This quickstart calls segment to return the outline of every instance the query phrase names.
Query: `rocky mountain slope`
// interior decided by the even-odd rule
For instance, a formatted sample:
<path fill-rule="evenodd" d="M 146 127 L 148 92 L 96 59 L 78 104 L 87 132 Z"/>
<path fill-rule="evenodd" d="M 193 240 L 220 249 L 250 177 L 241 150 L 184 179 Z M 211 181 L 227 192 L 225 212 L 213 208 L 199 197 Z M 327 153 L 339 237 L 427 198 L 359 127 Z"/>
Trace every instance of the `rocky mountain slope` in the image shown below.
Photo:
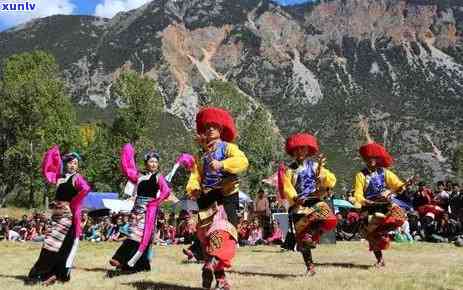
<path fill-rule="evenodd" d="M 116 103 L 109 96 L 110 85 L 123 69 L 133 69 L 148 75 L 157 81 L 165 102 L 165 111 L 181 121 L 187 131 L 193 129 L 195 114 L 202 102 L 206 85 L 214 79 L 232 83 L 249 99 L 254 107 L 256 103 L 270 113 L 270 119 L 277 127 L 275 132 L 284 136 L 299 129 L 316 133 L 329 159 L 329 164 L 340 178 L 340 187 L 348 190 L 353 172 L 361 165 L 357 155 L 359 139 L 355 125 L 360 115 L 369 118 L 375 140 L 385 143 L 397 158 L 397 168 L 403 177 L 417 172 L 435 180 L 452 177 L 451 162 L 456 146 L 463 141 L 463 39 L 463 2 L 455 0 L 349 0 L 320 1 L 285 8 L 268 0 L 156 0 L 135 10 L 117 14 L 112 20 L 88 16 L 55 16 L 37 20 L 0 34 L 0 60 L 16 52 L 42 49 L 52 52 L 59 62 L 73 98 L 80 107 L 82 119 L 91 119 L 86 110 L 96 111 L 107 118 Z"/>

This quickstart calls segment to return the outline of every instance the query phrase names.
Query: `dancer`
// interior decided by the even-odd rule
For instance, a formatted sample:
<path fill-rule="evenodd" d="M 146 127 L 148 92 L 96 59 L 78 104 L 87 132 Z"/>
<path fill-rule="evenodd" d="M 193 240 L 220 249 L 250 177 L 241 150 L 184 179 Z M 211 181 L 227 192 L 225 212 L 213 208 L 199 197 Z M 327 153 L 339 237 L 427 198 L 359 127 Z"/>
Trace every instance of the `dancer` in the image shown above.
<path fill-rule="evenodd" d="M 336 218 L 333 214 L 329 206 L 324 200 L 329 194 L 330 189 L 334 187 L 336 183 L 336 178 L 334 174 L 324 167 L 325 159 L 324 155 L 319 156 L 318 161 L 314 161 L 311 157 L 315 156 L 319 151 L 319 146 L 315 137 L 306 133 L 298 133 L 289 137 L 286 142 L 286 152 L 295 160 L 288 169 L 282 164 L 279 169 L 278 174 L 278 178 L 279 198 L 288 202 L 290 206 L 289 210 L 294 224 L 297 248 L 302 254 L 304 262 L 307 268 L 307 275 L 315 275 L 315 269 L 311 250 L 315 248 L 320 239 L 321 234 L 331 231 L 336 228 Z"/>
<path fill-rule="evenodd" d="M 136 184 L 136 199 L 131 213 L 132 219 L 129 229 L 129 236 L 118 249 L 110 261 L 110 264 L 115 267 L 121 273 L 132 273 L 151 270 L 150 262 L 151 258 L 151 246 L 156 224 L 156 217 L 160 204 L 169 197 L 171 190 L 163 177 L 159 172 L 159 154 L 155 151 L 149 151 L 144 157 L 145 171 L 140 174 L 137 169 L 135 161 L 135 150 L 131 144 L 127 144 L 123 146 L 121 154 L 121 168 L 123 173 L 132 183 Z"/>
<path fill-rule="evenodd" d="M 84 198 L 91 189 L 85 180 L 78 172 L 79 168 L 80 156 L 75 152 L 67 154 L 61 157 L 58 145 L 55 146 L 46 152 L 42 164 L 42 172 L 46 182 L 57 186 L 55 200 L 50 204 L 52 225 L 51 230 L 46 234 L 39 258 L 30 271 L 28 278 L 28 283 L 33 284 L 41 282 L 46 286 L 53 284 L 57 281 L 66 282 L 70 280 L 70 274 L 74 258 L 76 254 L 80 237 L 82 232 L 81 225 L 81 205 Z"/>
<path fill-rule="evenodd" d="M 187 186 L 187 193 L 190 198 L 197 200 L 199 211 L 197 230 L 197 236 L 201 243 L 205 258 L 205 262 L 202 272 L 202 287 L 210 289 L 215 275 L 217 289 L 230 289 L 230 285 L 226 279 L 224 269 L 230 266 L 236 250 L 237 234 L 236 227 L 238 223 L 237 211 L 239 210 L 239 179 L 238 174 L 244 172 L 248 166 L 248 161 L 245 155 L 233 142 L 237 136 L 237 132 L 234 121 L 229 112 L 219 108 L 208 107 L 203 109 L 197 114 L 196 121 L 198 137 L 198 141 L 203 151 L 201 158 L 196 162 L 192 159 L 190 163 L 191 174 Z"/>
<path fill-rule="evenodd" d="M 360 122 L 360 127 L 366 138 L 367 142 L 359 148 L 359 152 L 366 165 L 366 167 L 355 175 L 354 186 L 354 198 L 356 207 L 362 209 L 363 230 L 362 231 L 369 243 L 369 248 L 374 254 L 376 258 L 376 262 L 375 267 L 384 267 L 385 264 L 382 251 L 389 248 L 390 242 L 388 232 L 394 230 L 402 225 L 406 218 L 406 214 L 398 205 L 393 202 L 393 193 L 400 193 L 405 189 L 407 185 L 412 183 L 414 178 L 407 182 L 401 181 L 388 167 L 392 166 L 394 160 L 383 146 L 373 141 L 368 132 L 368 125 L 365 119 Z"/>

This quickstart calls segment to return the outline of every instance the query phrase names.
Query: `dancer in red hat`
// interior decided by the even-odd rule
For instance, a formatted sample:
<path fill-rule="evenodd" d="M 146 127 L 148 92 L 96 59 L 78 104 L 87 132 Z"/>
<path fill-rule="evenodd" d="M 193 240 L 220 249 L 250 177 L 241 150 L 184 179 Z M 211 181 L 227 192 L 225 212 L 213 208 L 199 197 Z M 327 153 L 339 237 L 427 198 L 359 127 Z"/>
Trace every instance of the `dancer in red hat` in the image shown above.
<path fill-rule="evenodd" d="M 336 226 L 336 218 L 333 214 L 329 206 L 323 199 L 329 195 L 330 189 L 334 187 L 336 182 L 336 178 L 334 174 L 324 167 L 325 158 L 320 154 L 318 162 L 311 158 L 319 152 L 318 142 L 314 136 L 304 133 L 299 133 L 289 137 L 286 142 L 286 151 L 294 160 L 288 170 L 281 164 L 278 174 L 279 199 L 288 200 L 295 227 L 297 248 L 302 254 L 309 275 L 314 275 L 315 273 L 311 250 L 315 248 L 320 239 L 321 234 L 333 230 Z"/>
<path fill-rule="evenodd" d="M 233 143 L 237 136 L 237 132 L 234 121 L 229 112 L 219 108 L 208 107 L 203 109 L 197 114 L 196 123 L 199 143 L 203 152 L 200 158 L 186 163 L 190 163 L 191 174 L 187 186 L 187 192 L 190 197 L 197 200 L 199 211 L 197 234 L 202 246 L 205 256 L 205 262 L 202 272 L 202 281 L 203 287 L 209 289 L 215 276 L 217 284 L 217 289 L 230 289 L 230 285 L 226 279 L 224 269 L 230 267 L 236 250 L 237 234 L 236 228 L 238 221 L 237 212 L 239 208 L 239 179 L 238 174 L 244 172 L 248 166 L 248 160 L 242 151 Z"/>
<path fill-rule="evenodd" d="M 389 247 L 390 243 L 388 232 L 400 227 L 404 222 L 406 218 L 405 212 L 397 205 L 392 202 L 392 194 L 402 192 L 408 184 L 399 179 L 392 171 L 388 169 L 393 163 L 393 159 L 386 149 L 381 145 L 372 141 L 368 133 L 368 125 L 364 119 L 360 124 L 367 139 L 367 143 L 360 147 L 359 152 L 366 165 L 366 167 L 355 175 L 354 186 L 354 198 L 356 207 L 362 208 L 364 224 L 363 231 L 369 243 L 369 248 L 374 254 L 377 261 L 375 267 L 385 267 L 382 251 Z"/>

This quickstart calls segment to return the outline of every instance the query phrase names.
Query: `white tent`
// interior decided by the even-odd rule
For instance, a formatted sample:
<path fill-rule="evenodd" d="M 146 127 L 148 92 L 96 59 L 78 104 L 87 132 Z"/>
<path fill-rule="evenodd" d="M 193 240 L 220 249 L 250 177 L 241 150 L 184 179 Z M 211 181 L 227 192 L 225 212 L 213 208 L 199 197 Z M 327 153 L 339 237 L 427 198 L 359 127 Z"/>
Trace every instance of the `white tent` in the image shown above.
<path fill-rule="evenodd" d="M 105 208 L 107 208 L 116 213 L 121 212 L 129 212 L 133 209 L 134 201 L 129 199 L 130 200 L 123 200 L 107 199 L 103 199 L 102 201 Z"/>

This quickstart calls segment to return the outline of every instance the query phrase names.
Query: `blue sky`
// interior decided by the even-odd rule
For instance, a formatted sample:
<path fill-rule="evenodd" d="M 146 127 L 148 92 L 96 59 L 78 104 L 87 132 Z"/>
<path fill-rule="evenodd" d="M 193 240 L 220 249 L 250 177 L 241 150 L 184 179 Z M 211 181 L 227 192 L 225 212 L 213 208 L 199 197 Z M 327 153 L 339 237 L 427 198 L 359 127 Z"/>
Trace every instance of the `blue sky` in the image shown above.
<path fill-rule="evenodd" d="M 0 31 L 1 31 L 28 21 L 34 18 L 43 17 L 58 14 L 75 14 L 94 15 L 106 17 L 111 17 L 118 12 L 134 9 L 153 0 L 0 0 Z M 13 4 L 25 3 L 27 2 L 36 6 L 33 11 L 12 11 L 11 6 L 8 11 L 3 10 L 4 3 L 8 5 Z M 283 5 L 295 4 L 312 1 L 313 0 L 273 0 Z"/>

